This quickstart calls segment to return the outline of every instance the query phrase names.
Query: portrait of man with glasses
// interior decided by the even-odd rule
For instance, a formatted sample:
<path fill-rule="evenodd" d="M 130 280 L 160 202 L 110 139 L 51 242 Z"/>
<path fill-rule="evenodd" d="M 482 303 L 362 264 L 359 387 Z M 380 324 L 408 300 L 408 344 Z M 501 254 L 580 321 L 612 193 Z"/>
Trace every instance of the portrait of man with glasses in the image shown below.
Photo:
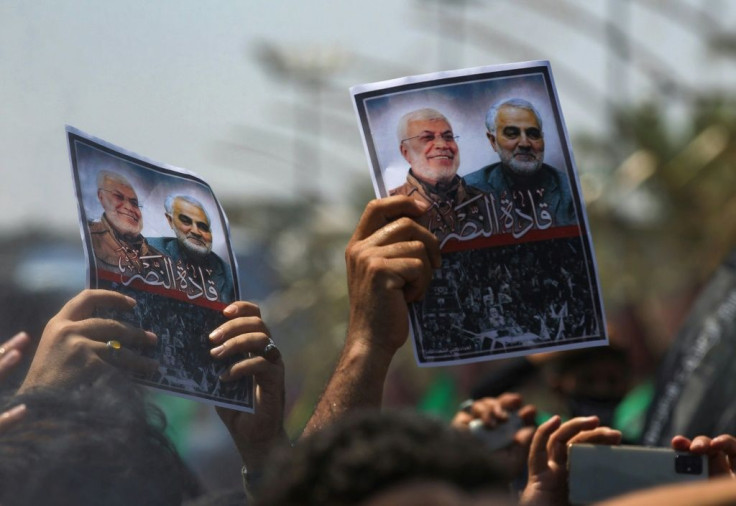
<path fill-rule="evenodd" d="M 118 173 L 103 169 L 97 175 L 97 197 L 104 211 L 100 220 L 87 222 L 97 268 L 129 276 L 142 273 L 144 269 L 143 258 L 151 256 L 162 256 L 161 252 L 151 246 L 141 234 L 143 226 L 142 206 L 134 189 L 128 180 Z"/>
<path fill-rule="evenodd" d="M 457 173 L 460 162 L 459 148 L 449 120 L 439 111 L 429 108 L 424 108 L 407 113 L 400 118 L 397 130 L 400 151 L 409 166 L 406 182 L 390 191 L 390 195 L 404 195 L 423 201 L 429 205 L 428 211 L 417 221 L 436 235 L 442 244 L 452 237 L 459 238 L 463 237 L 463 228 L 471 221 L 473 230 L 482 230 L 488 218 L 483 206 L 482 192 L 473 188 L 468 187 Z"/>

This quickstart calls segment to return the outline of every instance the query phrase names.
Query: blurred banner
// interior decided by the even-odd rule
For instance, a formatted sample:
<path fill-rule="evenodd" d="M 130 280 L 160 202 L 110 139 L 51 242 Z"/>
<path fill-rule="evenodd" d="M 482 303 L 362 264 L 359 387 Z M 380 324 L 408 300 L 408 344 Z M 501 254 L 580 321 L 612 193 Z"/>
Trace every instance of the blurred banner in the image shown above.
<path fill-rule="evenodd" d="M 736 359 L 736 250 L 733 250 L 715 273 L 696 300 L 691 312 L 669 350 L 659 369 L 654 400 L 650 407 L 642 441 L 645 445 L 668 446 L 673 435 L 681 434 L 691 438 L 697 435 L 715 436 L 724 433 L 736 433 L 736 375 L 732 374 Z"/>

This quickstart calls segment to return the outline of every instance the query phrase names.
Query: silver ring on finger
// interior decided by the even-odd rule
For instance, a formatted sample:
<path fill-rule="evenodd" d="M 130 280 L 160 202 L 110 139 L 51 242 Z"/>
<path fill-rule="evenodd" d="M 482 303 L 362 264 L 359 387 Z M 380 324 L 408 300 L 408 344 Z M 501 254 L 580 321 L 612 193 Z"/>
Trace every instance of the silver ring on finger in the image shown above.
<path fill-rule="evenodd" d="M 280 351 L 273 341 L 273 340 L 269 338 L 268 342 L 264 348 L 260 355 L 264 357 L 268 361 L 274 363 L 281 357 Z"/>

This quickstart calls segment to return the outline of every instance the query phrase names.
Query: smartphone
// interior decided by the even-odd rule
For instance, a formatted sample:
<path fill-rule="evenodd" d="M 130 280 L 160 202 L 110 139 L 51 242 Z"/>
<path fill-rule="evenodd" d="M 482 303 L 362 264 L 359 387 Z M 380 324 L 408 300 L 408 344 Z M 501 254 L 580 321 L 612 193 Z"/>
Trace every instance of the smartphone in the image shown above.
<path fill-rule="evenodd" d="M 629 492 L 666 484 L 704 480 L 708 479 L 708 461 L 705 456 L 675 451 L 671 449 L 650 447 L 622 445 L 617 446 L 584 444 L 572 444 L 568 450 L 569 502 L 574 505 L 582 505 L 611 498 Z"/>

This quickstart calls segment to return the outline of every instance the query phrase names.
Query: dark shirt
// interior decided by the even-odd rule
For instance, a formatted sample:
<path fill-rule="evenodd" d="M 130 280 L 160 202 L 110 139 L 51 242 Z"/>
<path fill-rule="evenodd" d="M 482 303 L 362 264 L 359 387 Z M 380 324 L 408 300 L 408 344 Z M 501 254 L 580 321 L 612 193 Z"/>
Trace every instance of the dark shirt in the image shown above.
<path fill-rule="evenodd" d="M 502 224 L 502 231 L 518 231 L 531 225 L 535 228 L 543 229 L 556 226 L 577 225 L 577 220 L 569 181 L 563 173 L 544 163 L 534 176 L 526 179 L 514 178 L 503 169 L 501 161 L 464 176 L 466 184 L 492 196 L 496 215 Z"/>
<path fill-rule="evenodd" d="M 128 277 L 145 272 L 147 264 L 141 257 L 163 255 L 160 251 L 150 245 L 141 234 L 131 240 L 118 234 L 103 213 L 101 220 L 88 222 L 91 242 L 97 268 L 123 275 Z"/>
<path fill-rule="evenodd" d="M 148 243 L 162 251 L 171 258 L 177 278 L 176 287 L 191 296 L 199 296 L 205 292 L 211 296 L 212 289 L 216 290 L 217 300 L 227 303 L 232 302 L 235 298 L 233 282 L 230 267 L 218 256 L 212 252 L 200 259 L 192 257 L 182 250 L 176 238 L 164 237 L 148 238 Z"/>
<path fill-rule="evenodd" d="M 456 238 L 461 240 L 485 228 L 488 218 L 482 192 L 468 187 L 459 176 L 455 176 L 450 183 L 432 185 L 419 180 L 410 169 L 405 183 L 389 192 L 391 196 L 402 195 L 420 199 L 430 204 L 430 208 L 417 221 L 437 236 L 441 245 L 449 238 Z"/>

